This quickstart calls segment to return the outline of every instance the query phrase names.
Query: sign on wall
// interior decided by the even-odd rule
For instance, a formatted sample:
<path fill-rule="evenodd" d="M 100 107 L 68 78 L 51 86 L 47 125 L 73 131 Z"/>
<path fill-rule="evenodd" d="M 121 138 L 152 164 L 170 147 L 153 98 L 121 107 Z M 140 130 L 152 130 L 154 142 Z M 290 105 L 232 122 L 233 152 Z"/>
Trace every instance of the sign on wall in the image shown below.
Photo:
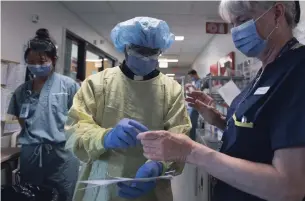
<path fill-rule="evenodd" d="M 228 24 L 226 23 L 209 22 L 206 22 L 206 33 L 211 34 L 227 34 L 228 32 Z"/>

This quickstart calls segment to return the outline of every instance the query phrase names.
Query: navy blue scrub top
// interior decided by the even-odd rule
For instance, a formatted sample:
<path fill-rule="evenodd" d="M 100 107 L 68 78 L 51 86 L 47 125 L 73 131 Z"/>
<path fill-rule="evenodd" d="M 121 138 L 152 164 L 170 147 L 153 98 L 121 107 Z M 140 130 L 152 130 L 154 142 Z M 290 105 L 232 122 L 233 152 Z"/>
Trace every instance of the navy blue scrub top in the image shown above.
<path fill-rule="evenodd" d="M 235 98 L 228 111 L 227 120 L 227 127 L 223 135 L 223 145 L 220 151 L 230 156 L 243 159 L 254 162 L 268 164 L 272 164 L 274 152 L 278 149 L 297 147 L 305 147 L 305 46 L 300 45 L 295 38 L 289 42 L 296 41 L 273 62 L 267 65 L 257 84 L 253 86 L 254 81 Z M 228 185 L 217 179 L 213 194 L 213 201 L 262 201 L 262 199 L 243 192 Z M 288 46 L 288 43 L 284 48 Z"/>

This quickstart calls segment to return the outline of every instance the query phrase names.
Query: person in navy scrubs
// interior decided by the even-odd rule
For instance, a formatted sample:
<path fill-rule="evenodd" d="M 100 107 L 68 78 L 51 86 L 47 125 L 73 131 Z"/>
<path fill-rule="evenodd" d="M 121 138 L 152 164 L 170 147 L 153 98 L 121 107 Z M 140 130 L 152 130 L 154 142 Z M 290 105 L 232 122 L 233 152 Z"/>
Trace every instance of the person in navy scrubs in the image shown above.
<path fill-rule="evenodd" d="M 300 201 L 305 199 L 305 46 L 301 44 L 293 36 L 292 31 L 299 21 L 300 11 L 299 3 L 292 1 L 232 1 L 222 0 L 220 6 L 220 13 L 223 18 L 231 23 L 233 27 L 231 31 L 234 44 L 238 50 L 249 57 L 255 57 L 261 60 L 263 64 L 256 77 L 233 101 L 226 117 L 219 114 L 210 102 L 211 97 L 199 91 L 191 92 L 187 101 L 210 123 L 223 130 L 223 142 L 220 152 L 211 149 L 195 142 L 181 134 L 176 134 L 164 131 L 154 131 L 138 134 L 138 139 L 142 142 L 145 156 L 152 160 L 178 161 L 190 163 L 200 166 L 217 179 L 212 196 L 214 201 Z"/>

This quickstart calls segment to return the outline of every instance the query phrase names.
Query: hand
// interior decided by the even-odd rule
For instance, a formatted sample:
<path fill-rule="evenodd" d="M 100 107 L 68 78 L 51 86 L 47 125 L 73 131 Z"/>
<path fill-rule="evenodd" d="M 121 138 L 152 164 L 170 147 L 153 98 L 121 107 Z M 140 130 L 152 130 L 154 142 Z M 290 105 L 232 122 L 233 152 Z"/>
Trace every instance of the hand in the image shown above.
<path fill-rule="evenodd" d="M 146 127 L 140 123 L 134 120 L 128 119 L 125 118 L 120 121 L 114 128 L 105 135 L 104 140 L 104 146 L 106 149 L 113 148 L 122 148 L 135 147 L 138 143 L 139 145 L 137 138 L 136 140 L 136 135 L 137 137 L 138 133 L 148 131 L 148 128 Z"/>
<path fill-rule="evenodd" d="M 186 99 L 186 100 L 189 104 L 189 106 L 195 108 L 203 117 L 208 123 L 214 125 L 218 125 L 219 122 L 218 122 L 221 118 L 221 114 L 216 110 L 214 106 L 214 102 L 212 98 L 203 92 L 199 91 L 194 91 L 186 95 L 188 96 Z"/>
<path fill-rule="evenodd" d="M 197 88 L 193 85 L 189 83 L 188 82 L 185 86 L 185 91 L 186 89 L 187 93 L 192 93 L 190 92 L 195 91 L 199 89 L 195 89 Z"/>
<path fill-rule="evenodd" d="M 144 152 L 144 156 L 149 159 L 159 161 L 185 162 L 188 156 L 191 152 L 193 148 L 193 141 L 187 136 L 183 134 L 173 134 L 167 131 L 148 131 L 150 132 L 140 133 L 137 137 L 141 142 L 143 146 Z"/>
<path fill-rule="evenodd" d="M 123 198 L 130 199 L 135 199 L 144 195 L 155 188 L 156 184 L 156 181 L 151 181 L 147 182 L 135 182 L 130 185 L 126 183 L 122 182 L 123 183 L 118 183 L 119 190 L 118 195 Z M 161 175 L 163 170 L 163 166 L 162 163 L 154 161 L 149 161 L 140 167 L 137 172 L 135 178 L 145 178 L 156 177 Z"/>

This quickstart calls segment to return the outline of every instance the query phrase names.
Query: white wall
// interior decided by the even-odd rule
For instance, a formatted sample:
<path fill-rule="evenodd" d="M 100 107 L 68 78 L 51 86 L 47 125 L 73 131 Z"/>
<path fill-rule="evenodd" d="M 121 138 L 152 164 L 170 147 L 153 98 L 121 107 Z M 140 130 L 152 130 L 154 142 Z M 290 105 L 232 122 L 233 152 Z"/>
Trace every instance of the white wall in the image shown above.
<path fill-rule="evenodd" d="M 304 1 L 300 1 L 301 12 L 301 16 L 300 19 L 301 19 L 298 25 L 294 31 L 295 38 L 296 36 L 302 44 L 305 44 L 305 1 L 303 0 Z"/>
<path fill-rule="evenodd" d="M 210 42 L 205 48 L 198 56 L 194 62 L 192 66 L 193 69 L 198 70 L 197 71 L 201 77 L 203 77 L 207 74 L 208 74 L 210 69 L 210 65 L 217 63 L 218 60 L 228 54 L 229 52 L 234 51 L 235 53 L 235 66 L 240 63 L 246 60 L 247 57 L 240 53 L 235 47 L 232 41 L 231 35 L 229 34 L 225 34 L 227 35 L 215 35 Z M 301 11 L 301 20 L 298 26 L 295 31 L 295 35 L 304 45 L 305 43 L 305 1 L 300 1 Z"/>
<path fill-rule="evenodd" d="M 34 37 L 37 29 L 41 28 L 45 28 L 49 29 L 51 35 L 55 40 L 59 48 L 59 58 L 56 71 L 63 72 L 64 56 L 64 52 L 63 51 L 65 39 L 64 37 L 65 29 L 69 30 L 91 43 L 95 40 L 103 40 L 103 38 L 90 27 L 67 9 L 59 2 L 40 2 L 36 1 L 28 2 L 10 2 L 1 2 L 1 58 L 14 61 L 21 61 L 23 54 L 23 46 L 30 38 Z M 112 45 L 107 40 L 103 45 L 98 45 L 99 48 L 121 61 L 123 60 L 123 55 L 116 52 Z M 32 14 L 37 14 L 40 18 L 39 22 L 35 24 L 31 22 L 31 18 Z"/>
<path fill-rule="evenodd" d="M 210 65 L 215 64 L 216 64 L 219 59 L 225 56 L 229 53 L 233 51 L 235 52 L 235 64 L 237 64 L 245 60 L 246 58 L 245 56 L 236 50 L 232 41 L 231 35 L 229 34 L 225 34 L 227 35 L 215 35 L 209 43 L 204 49 L 202 53 L 200 53 L 194 62 L 192 66 L 192 68 L 196 70 L 200 76 L 201 77 L 203 77 L 210 72 Z"/>
<path fill-rule="evenodd" d="M 162 73 L 167 74 L 177 74 L 175 75 L 179 77 L 182 76 L 186 76 L 188 72 L 191 68 L 189 67 L 180 67 L 174 68 L 168 67 L 170 68 L 161 68 L 159 69 Z"/>

